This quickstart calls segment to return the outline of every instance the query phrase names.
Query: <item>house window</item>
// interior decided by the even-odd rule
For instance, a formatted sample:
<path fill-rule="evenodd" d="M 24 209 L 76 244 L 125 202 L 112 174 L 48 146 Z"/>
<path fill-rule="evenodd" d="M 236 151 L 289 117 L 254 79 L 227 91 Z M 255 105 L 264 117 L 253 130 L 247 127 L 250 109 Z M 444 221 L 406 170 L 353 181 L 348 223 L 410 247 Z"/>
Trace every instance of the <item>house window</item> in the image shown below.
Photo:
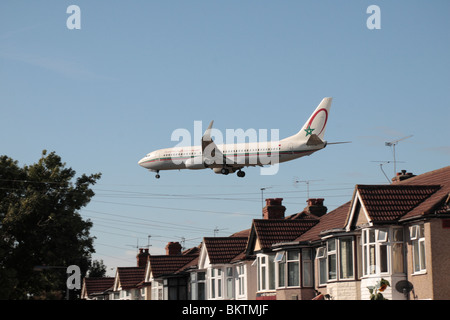
<path fill-rule="evenodd" d="M 299 281 L 299 252 L 297 251 L 288 251 L 287 256 L 287 270 L 288 282 L 288 286 L 292 287 L 293 286 L 299 286 L 300 282 Z"/>
<path fill-rule="evenodd" d="M 221 298 L 222 296 L 222 270 L 219 268 L 212 268 L 210 272 L 211 272 L 210 281 L 210 295 L 212 299 Z"/>
<path fill-rule="evenodd" d="M 275 272 L 274 255 L 262 255 L 258 257 L 258 278 L 257 276 L 258 282 L 258 291 L 272 290 L 275 289 Z"/>
<path fill-rule="evenodd" d="M 162 281 L 153 280 L 152 282 L 151 293 L 151 299 L 154 300 L 163 300 L 163 285 Z"/>
<path fill-rule="evenodd" d="M 244 296 L 245 294 L 245 269 L 244 265 L 239 265 L 238 267 L 237 265 L 238 283 L 238 295 L 240 296 Z"/>
<path fill-rule="evenodd" d="M 319 265 L 319 285 L 325 285 L 327 282 L 327 260 L 326 249 L 325 247 L 321 247 L 317 249 L 316 256 L 317 261 L 318 259 Z"/>
<path fill-rule="evenodd" d="M 191 274 L 191 299 L 194 300 L 205 300 L 205 283 L 206 285 L 205 276 L 205 272 L 194 272 L 192 273 Z"/>
<path fill-rule="evenodd" d="M 233 284 L 234 280 L 233 275 L 233 268 L 231 267 L 227 267 L 226 270 L 226 298 L 229 299 L 233 299 L 234 297 L 234 288 Z"/>
<path fill-rule="evenodd" d="M 413 249 L 413 259 L 414 273 L 422 273 L 426 272 L 425 245 L 424 225 L 423 224 L 419 225 L 415 225 L 410 227 L 410 238 L 412 243 Z"/>
<path fill-rule="evenodd" d="M 327 250 L 328 270 L 328 280 L 336 280 L 337 276 L 337 264 L 336 243 L 336 239 L 332 239 L 327 241 Z"/>
<path fill-rule="evenodd" d="M 389 246 L 391 245 L 389 235 L 389 229 L 367 229 L 363 231 L 363 240 L 362 244 L 363 248 L 363 275 L 372 275 L 382 273 L 389 273 Z"/>
<path fill-rule="evenodd" d="M 302 258 L 302 283 L 303 287 L 312 287 L 313 285 L 313 269 L 312 256 L 311 249 L 302 249 L 301 260 Z"/>
<path fill-rule="evenodd" d="M 339 276 L 341 280 L 344 279 L 353 279 L 354 275 L 353 250 L 353 239 L 350 237 L 346 238 L 339 238 L 339 260 L 340 272 Z"/>
<path fill-rule="evenodd" d="M 278 287 L 285 287 L 285 274 L 286 262 L 286 258 L 285 251 L 283 251 L 277 253 L 274 261 L 278 263 Z"/>
<path fill-rule="evenodd" d="M 404 273 L 404 247 L 403 243 L 404 243 L 403 229 L 401 228 L 394 228 L 393 230 L 392 245 L 392 265 L 393 273 Z"/>

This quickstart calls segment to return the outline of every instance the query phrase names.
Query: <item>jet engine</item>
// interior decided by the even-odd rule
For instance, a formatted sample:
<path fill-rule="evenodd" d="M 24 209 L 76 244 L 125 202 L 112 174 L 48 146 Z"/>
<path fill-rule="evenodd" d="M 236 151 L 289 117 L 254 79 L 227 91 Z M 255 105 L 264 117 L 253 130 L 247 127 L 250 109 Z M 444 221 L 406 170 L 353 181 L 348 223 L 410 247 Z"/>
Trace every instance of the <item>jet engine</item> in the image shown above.
<path fill-rule="evenodd" d="M 200 157 L 193 157 L 195 158 L 191 158 L 185 161 L 185 167 L 188 169 L 194 170 L 199 169 L 205 169 L 206 167 L 204 163 L 202 162 L 202 158 Z"/>

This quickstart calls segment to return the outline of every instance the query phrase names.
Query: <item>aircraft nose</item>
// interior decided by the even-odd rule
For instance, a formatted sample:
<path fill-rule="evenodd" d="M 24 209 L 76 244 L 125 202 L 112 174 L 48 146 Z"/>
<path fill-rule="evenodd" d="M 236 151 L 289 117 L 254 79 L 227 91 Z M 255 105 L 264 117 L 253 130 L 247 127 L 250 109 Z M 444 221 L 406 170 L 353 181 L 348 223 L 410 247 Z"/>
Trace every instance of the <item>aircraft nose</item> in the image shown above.
<path fill-rule="evenodd" d="M 144 162 L 145 158 L 143 158 L 139 160 L 138 163 L 139 165 L 143 167 L 144 166 Z"/>

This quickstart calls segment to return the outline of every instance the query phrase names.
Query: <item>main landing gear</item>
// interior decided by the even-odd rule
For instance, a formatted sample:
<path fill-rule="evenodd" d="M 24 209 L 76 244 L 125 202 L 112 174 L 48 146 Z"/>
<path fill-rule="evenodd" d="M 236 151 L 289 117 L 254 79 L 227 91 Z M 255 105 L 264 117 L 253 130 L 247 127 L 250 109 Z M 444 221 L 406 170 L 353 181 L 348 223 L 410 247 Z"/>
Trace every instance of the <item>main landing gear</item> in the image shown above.
<path fill-rule="evenodd" d="M 220 172 L 220 173 L 224 175 L 228 175 L 230 172 L 231 171 L 227 168 L 222 168 Z M 239 169 L 237 172 L 237 176 L 242 178 L 243 177 L 245 176 L 245 172 Z"/>
<path fill-rule="evenodd" d="M 245 172 L 240 170 L 238 171 L 237 172 L 237 176 L 241 178 L 245 177 Z"/>

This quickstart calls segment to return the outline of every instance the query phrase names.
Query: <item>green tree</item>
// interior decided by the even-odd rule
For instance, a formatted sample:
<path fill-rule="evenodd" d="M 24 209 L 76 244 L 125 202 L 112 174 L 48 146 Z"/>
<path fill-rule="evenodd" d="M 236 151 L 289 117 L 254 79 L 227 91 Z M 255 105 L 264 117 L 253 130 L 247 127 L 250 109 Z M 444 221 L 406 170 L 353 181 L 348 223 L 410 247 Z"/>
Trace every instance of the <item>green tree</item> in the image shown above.
<path fill-rule="evenodd" d="M 98 277 L 105 277 L 107 269 L 108 268 L 104 265 L 103 260 L 97 261 L 99 260 L 94 260 L 91 264 L 88 271 L 88 277 L 93 277 L 91 278 Z"/>
<path fill-rule="evenodd" d="M 32 297 L 48 298 L 49 296 L 60 297 L 65 288 L 66 274 L 65 268 L 50 268 L 40 272 L 33 270 L 37 266 L 51 266 L 66 267 L 70 265 L 78 265 L 84 275 L 90 265 L 91 255 L 94 251 L 93 240 L 89 232 L 93 222 L 83 220 L 78 211 L 89 203 L 94 194 L 90 186 L 96 183 L 102 174 L 82 175 L 75 179 L 76 172 L 63 163 L 60 157 L 53 152 L 49 154 L 44 150 L 38 162 L 29 166 L 20 167 L 16 161 L 6 156 L 0 156 L 0 299 L 24 299 Z"/>

